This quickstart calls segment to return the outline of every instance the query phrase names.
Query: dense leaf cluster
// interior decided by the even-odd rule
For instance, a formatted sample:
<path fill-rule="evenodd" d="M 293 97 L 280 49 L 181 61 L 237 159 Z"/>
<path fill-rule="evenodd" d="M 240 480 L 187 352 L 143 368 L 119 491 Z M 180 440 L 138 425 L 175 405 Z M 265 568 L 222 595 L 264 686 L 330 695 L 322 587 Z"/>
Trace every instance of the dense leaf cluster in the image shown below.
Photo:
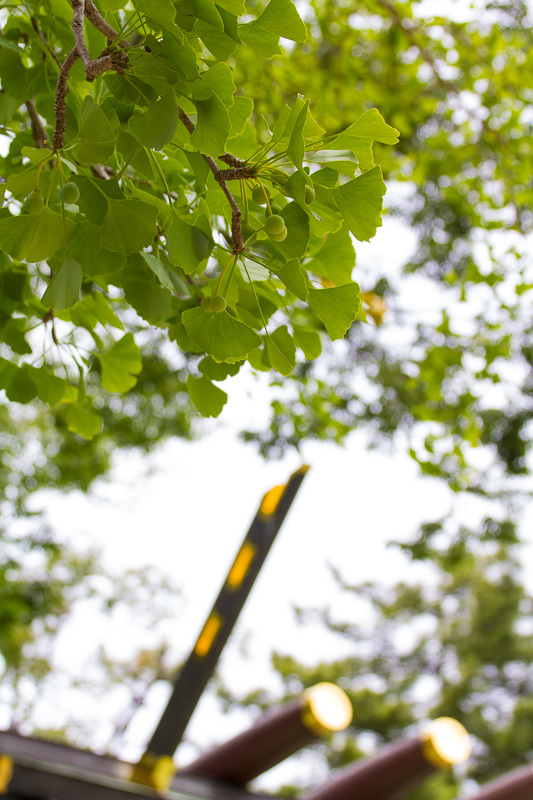
<path fill-rule="evenodd" d="M 0 366 L 0 384 L 9 400 L 25 404 L 36 399 L 53 407 L 66 406 L 67 428 L 90 440 L 101 430 L 101 417 L 86 389 L 87 371 L 96 360 L 104 391 L 124 394 L 136 384 L 143 362 L 131 322 L 140 318 L 144 327 L 164 330 L 178 353 L 206 356 L 188 378 L 186 389 L 195 407 L 205 416 L 218 416 L 228 396 L 215 384 L 236 373 L 246 360 L 256 369 L 291 374 L 298 356 L 313 359 L 320 354 L 322 330 L 333 340 L 342 338 L 360 313 L 361 295 L 352 275 L 355 257 L 349 232 L 362 242 L 371 238 L 378 228 L 385 185 L 371 152 L 374 141 L 396 144 L 397 134 L 372 107 L 341 132 L 328 136 L 299 94 L 281 108 L 271 126 L 255 114 L 253 96 L 246 96 L 235 83 L 231 66 L 239 49 L 259 58 L 280 53 L 279 36 L 303 43 L 307 31 L 291 0 L 273 0 L 250 22 L 243 2 L 152 2 L 127 10 L 122 3 L 72 2 L 45 2 L 13 7 L 0 41 L 0 75 L 8 151 L 2 161 L 5 199 L 0 218 L 0 249 L 2 253 L 2 339 L 5 345 Z"/>

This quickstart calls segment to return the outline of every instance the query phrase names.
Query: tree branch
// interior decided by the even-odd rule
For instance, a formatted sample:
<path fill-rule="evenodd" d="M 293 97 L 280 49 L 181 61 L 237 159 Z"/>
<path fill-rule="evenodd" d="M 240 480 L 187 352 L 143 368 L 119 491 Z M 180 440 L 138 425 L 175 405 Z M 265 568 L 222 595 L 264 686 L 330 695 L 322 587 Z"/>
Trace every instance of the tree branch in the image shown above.
<path fill-rule="evenodd" d="M 51 147 L 47 141 L 48 138 L 46 130 L 40 118 L 36 109 L 34 100 L 30 99 L 25 103 L 31 122 L 32 134 L 36 148 L 43 148 L 46 142 L 48 147 Z"/>
<path fill-rule="evenodd" d="M 232 211 L 232 223 L 231 221 L 233 253 L 237 253 L 244 249 L 244 245 L 240 223 L 241 219 L 241 212 L 225 181 L 221 180 L 219 184 L 228 201 Z M 187 115 L 182 108 L 178 106 L 180 120 L 191 135 L 195 131 L 195 125 Z M 216 178 L 217 174 L 221 171 L 213 158 L 204 154 L 201 154 Z"/>
<path fill-rule="evenodd" d="M 31 19 L 31 23 L 41 42 L 47 51 L 52 57 L 58 66 L 61 69 L 61 63 L 59 58 L 50 46 L 46 38 L 40 29 L 36 18 L 32 16 Z"/>
<path fill-rule="evenodd" d="M 72 28 L 74 36 L 77 52 L 83 63 L 85 68 L 86 76 L 92 65 L 92 59 L 86 44 L 84 34 L 84 16 L 85 4 L 84 0 L 71 0 L 73 11 Z"/>
<path fill-rule="evenodd" d="M 84 13 L 93 26 L 106 36 L 108 44 L 112 42 L 117 38 L 118 34 L 112 26 L 108 24 L 104 18 L 103 18 L 92 0 L 85 0 Z M 132 46 L 124 39 L 120 44 L 125 47 Z"/>
<path fill-rule="evenodd" d="M 66 117 L 65 100 L 67 88 L 67 81 L 70 70 L 77 59 L 79 57 L 77 47 L 74 47 L 67 56 L 60 70 L 57 85 L 55 103 L 54 107 L 55 113 L 55 126 L 53 144 L 53 149 L 61 149 L 63 146 L 66 127 Z"/>

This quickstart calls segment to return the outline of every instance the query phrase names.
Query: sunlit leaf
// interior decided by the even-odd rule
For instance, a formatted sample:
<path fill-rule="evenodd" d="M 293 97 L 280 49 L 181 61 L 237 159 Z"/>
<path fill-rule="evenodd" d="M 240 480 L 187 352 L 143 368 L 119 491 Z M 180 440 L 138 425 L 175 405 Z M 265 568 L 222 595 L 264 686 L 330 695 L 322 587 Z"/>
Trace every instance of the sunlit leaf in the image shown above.
<path fill-rule="evenodd" d="M 127 200 L 117 200 L 109 199 L 107 212 L 103 222 L 101 238 L 101 245 L 108 250 L 128 255 L 150 245 L 156 233 L 156 227 L 157 209 L 152 205 L 135 199 Z"/>
<path fill-rule="evenodd" d="M 102 423 L 101 417 L 88 407 L 81 407 L 75 404 L 72 404 L 68 407 L 66 417 L 68 430 L 77 433 L 87 440 L 93 439 L 100 431 Z"/>
<path fill-rule="evenodd" d="M 320 290 L 310 289 L 308 296 L 309 305 L 323 323 L 332 340 L 343 338 L 357 316 L 361 301 L 360 291 L 357 284 L 352 283 L 342 286 L 329 288 Z"/>
<path fill-rule="evenodd" d="M 211 382 L 208 377 L 202 376 L 198 378 L 189 375 L 187 379 L 187 389 L 192 402 L 196 409 L 205 417 L 217 417 L 221 412 L 228 399 L 227 393 L 222 390 Z"/>
<path fill-rule="evenodd" d="M 383 197 L 386 190 L 380 167 L 375 167 L 352 180 L 331 190 L 336 204 L 354 236 L 360 241 L 368 241 L 375 235 L 377 228 L 382 226 L 381 216 Z"/>
<path fill-rule="evenodd" d="M 216 361 L 233 363 L 245 359 L 250 352 L 261 344 L 261 338 L 248 326 L 233 317 L 226 311 L 219 313 L 205 313 L 201 308 L 186 310 L 181 317 L 190 338 Z"/>
<path fill-rule="evenodd" d="M 138 375 L 142 368 L 140 351 L 131 333 L 127 333 L 106 352 L 97 354 L 101 367 L 101 379 L 103 387 L 109 392 L 126 392 L 136 384 Z"/>
<path fill-rule="evenodd" d="M 72 306 L 78 302 L 83 275 L 82 268 L 78 262 L 67 256 L 57 272 L 52 279 L 41 300 L 42 304 L 47 308 L 61 310 Z"/>
<path fill-rule="evenodd" d="M 46 206 L 39 215 L 22 214 L 16 217 L 5 217 L 0 220 L 0 249 L 18 260 L 25 260 L 29 262 L 35 262 L 43 260 L 51 256 L 60 248 L 65 247 L 65 232 L 68 239 L 77 227 L 70 219 L 63 220 L 63 217 L 49 210 Z"/>

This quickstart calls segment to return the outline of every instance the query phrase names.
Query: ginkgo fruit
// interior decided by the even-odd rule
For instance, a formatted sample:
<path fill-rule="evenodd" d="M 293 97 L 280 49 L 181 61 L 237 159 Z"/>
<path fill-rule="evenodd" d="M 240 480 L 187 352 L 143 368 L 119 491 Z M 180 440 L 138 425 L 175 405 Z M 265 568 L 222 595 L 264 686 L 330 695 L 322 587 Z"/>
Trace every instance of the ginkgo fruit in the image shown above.
<path fill-rule="evenodd" d="M 227 302 L 225 298 L 220 295 L 216 295 L 211 298 L 211 311 L 216 313 L 220 313 L 224 311 L 227 306 Z"/>
<path fill-rule="evenodd" d="M 62 201 L 67 204 L 74 204 L 78 201 L 80 194 L 78 186 L 72 182 L 66 182 L 61 188 L 59 193 Z"/>
<path fill-rule="evenodd" d="M 267 196 L 266 191 L 263 186 L 258 185 L 253 188 L 252 193 L 252 198 L 254 202 L 260 205 L 265 205 L 267 202 Z"/>
<path fill-rule="evenodd" d="M 30 193 L 25 200 L 24 206 L 27 213 L 32 215 L 36 215 L 42 212 L 44 208 L 44 199 L 42 194 L 39 190 L 35 190 Z"/>
<path fill-rule="evenodd" d="M 269 238 L 273 241 L 278 242 L 284 241 L 287 236 L 288 232 L 288 231 L 285 225 L 279 234 L 269 234 Z"/>
<path fill-rule="evenodd" d="M 308 204 L 312 203 L 315 199 L 316 195 L 314 189 L 310 185 L 306 184 L 305 187 L 305 203 Z"/>
<path fill-rule="evenodd" d="M 211 311 L 212 311 L 212 298 L 210 297 L 204 297 L 201 302 L 201 309 L 207 313 Z"/>
<path fill-rule="evenodd" d="M 272 234 L 277 235 L 281 233 L 284 229 L 286 227 L 284 219 L 279 215 L 273 214 L 266 218 L 265 225 L 265 230 L 267 235 L 271 236 Z"/>

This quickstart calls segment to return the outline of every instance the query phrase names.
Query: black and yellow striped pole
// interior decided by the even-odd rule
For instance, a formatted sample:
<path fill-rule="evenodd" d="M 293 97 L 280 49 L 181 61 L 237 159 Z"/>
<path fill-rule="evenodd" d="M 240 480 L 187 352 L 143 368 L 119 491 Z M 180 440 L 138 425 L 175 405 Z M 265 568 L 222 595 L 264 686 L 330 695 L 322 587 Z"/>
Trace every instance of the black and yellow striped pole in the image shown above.
<path fill-rule="evenodd" d="M 132 773 L 132 780 L 161 787 L 168 783 L 173 768 L 172 757 L 201 697 L 269 551 L 309 468 L 305 465 L 293 473 L 285 485 L 277 486 L 265 494 L 210 613 L 194 646 L 177 679 L 166 707 L 139 764 Z"/>
<path fill-rule="evenodd" d="M 358 760 L 351 766 L 344 769 L 332 780 L 306 796 L 306 800 L 396 800 L 412 790 L 437 770 L 448 768 L 467 759 L 470 753 L 470 742 L 468 733 L 458 721 L 447 717 L 442 717 L 431 722 L 420 736 L 402 740 L 380 750 L 375 756 Z"/>

